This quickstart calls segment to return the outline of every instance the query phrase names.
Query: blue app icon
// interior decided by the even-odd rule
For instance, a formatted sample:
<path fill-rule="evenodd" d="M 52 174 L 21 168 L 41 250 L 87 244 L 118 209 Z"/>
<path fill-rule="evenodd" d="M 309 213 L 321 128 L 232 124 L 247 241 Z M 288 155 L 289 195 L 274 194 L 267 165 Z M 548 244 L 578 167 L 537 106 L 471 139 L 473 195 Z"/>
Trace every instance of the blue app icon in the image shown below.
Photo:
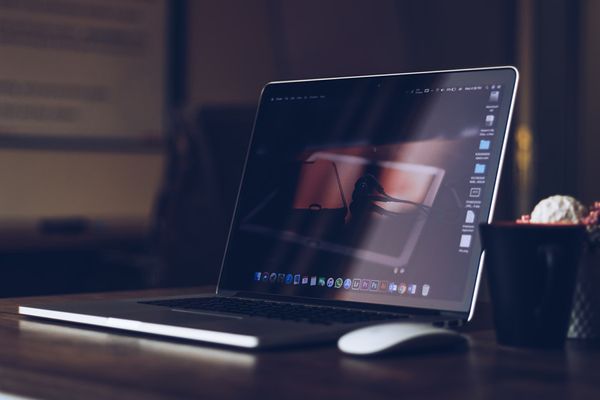
<path fill-rule="evenodd" d="M 294 275 L 294 277 L 293 281 L 294 285 L 296 285 L 300 284 L 301 279 L 301 275 L 297 274 L 298 275 Z"/>
<path fill-rule="evenodd" d="M 485 173 L 486 166 L 484 165 L 486 164 L 476 164 L 474 169 L 474 173 L 478 174 L 482 174 Z"/>
<path fill-rule="evenodd" d="M 481 141 L 480 139 L 479 150 L 488 150 L 490 149 L 491 141 L 489 140 L 482 139 Z"/>
<path fill-rule="evenodd" d="M 262 277 L 262 272 L 255 272 L 254 275 L 254 280 L 256 281 L 260 281 Z"/>
<path fill-rule="evenodd" d="M 293 281 L 293 275 L 291 274 L 287 274 L 285 278 L 285 284 L 291 284 Z"/>
<path fill-rule="evenodd" d="M 345 279 L 343 285 L 344 289 L 350 289 L 352 286 L 352 280 L 350 279 Z"/>

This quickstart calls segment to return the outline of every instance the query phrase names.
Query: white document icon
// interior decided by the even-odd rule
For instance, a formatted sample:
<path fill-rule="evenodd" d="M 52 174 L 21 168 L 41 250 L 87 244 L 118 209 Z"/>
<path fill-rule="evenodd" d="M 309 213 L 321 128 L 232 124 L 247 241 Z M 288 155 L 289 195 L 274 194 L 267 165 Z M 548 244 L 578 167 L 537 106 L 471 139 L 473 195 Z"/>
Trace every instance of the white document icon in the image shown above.
<path fill-rule="evenodd" d="M 471 244 L 472 236 L 473 235 L 467 234 L 462 234 L 461 237 L 459 246 L 462 248 L 469 248 Z"/>
<path fill-rule="evenodd" d="M 474 223 L 475 219 L 475 213 L 471 210 L 467 210 L 465 221 L 465 223 L 470 224 Z"/>

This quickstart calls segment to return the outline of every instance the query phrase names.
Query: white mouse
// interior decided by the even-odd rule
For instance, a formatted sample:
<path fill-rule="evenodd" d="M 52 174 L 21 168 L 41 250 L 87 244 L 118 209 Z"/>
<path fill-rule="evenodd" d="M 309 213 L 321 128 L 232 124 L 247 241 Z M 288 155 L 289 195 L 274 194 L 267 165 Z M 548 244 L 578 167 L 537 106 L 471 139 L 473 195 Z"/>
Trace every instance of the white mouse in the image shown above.
<path fill-rule="evenodd" d="M 420 350 L 424 351 L 444 348 L 467 344 L 468 338 L 452 330 L 434 327 L 430 324 L 418 323 L 384 323 L 354 330 L 342 336 L 338 341 L 338 348 L 345 353 L 355 355 L 373 355 L 396 352 L 415 352 Z"/>

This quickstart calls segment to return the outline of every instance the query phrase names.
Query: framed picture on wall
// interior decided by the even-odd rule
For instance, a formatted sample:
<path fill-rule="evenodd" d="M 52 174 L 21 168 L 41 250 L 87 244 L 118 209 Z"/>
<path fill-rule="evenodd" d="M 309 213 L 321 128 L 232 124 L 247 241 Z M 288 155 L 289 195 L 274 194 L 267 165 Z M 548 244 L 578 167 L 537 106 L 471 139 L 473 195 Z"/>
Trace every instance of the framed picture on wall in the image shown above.
<path fill-rule="evenodd" d="M 136 1 L 132 0 L 71 0 L 59 2 L 24 1 L 2 2 L 0 6 L 0 128 L 0 145 L 22 147 L 43 147 L 142 148 L 160 148 L 164 141 L 170 90 L 169 46 L 172 5 L 165 0 Z"/>

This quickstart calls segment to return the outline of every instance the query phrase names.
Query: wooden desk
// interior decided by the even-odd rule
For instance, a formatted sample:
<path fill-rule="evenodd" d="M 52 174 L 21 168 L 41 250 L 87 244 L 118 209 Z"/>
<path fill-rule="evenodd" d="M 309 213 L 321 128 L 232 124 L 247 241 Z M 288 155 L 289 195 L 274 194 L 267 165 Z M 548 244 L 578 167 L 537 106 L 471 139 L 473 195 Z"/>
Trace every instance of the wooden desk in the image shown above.
<path fill-rule="evenodd" d="M 6 299 L 0 301 L 0 392 L 41 399 L 127 399 L 206 398 L 282 399 L 297 398 L 305 400 L 321 398 L 368 399 L 384 398 L 483 399 L 493 398 L 514 400 L 523 398 L 546 399 L 600 398 L 600 348 L 570 342 L 565 351 L 542 351 L 503 349 L 495 345 L 493 332 L 488 330 L 471 332 L 472 346 L 468 352 L 388 357 L 377 359 L 357 359 L 340 354 L 333 345 L 257 353 L 238 352 L 220 348 L 157 340 L 151 337 L 77 328 L 72 325 L 49 323 L 18 316 L 15 307 L 25 299 Z M 53 301 L 171 294 L 169 290 L 105 294 L 57 296 L 35 299 Z"/>

